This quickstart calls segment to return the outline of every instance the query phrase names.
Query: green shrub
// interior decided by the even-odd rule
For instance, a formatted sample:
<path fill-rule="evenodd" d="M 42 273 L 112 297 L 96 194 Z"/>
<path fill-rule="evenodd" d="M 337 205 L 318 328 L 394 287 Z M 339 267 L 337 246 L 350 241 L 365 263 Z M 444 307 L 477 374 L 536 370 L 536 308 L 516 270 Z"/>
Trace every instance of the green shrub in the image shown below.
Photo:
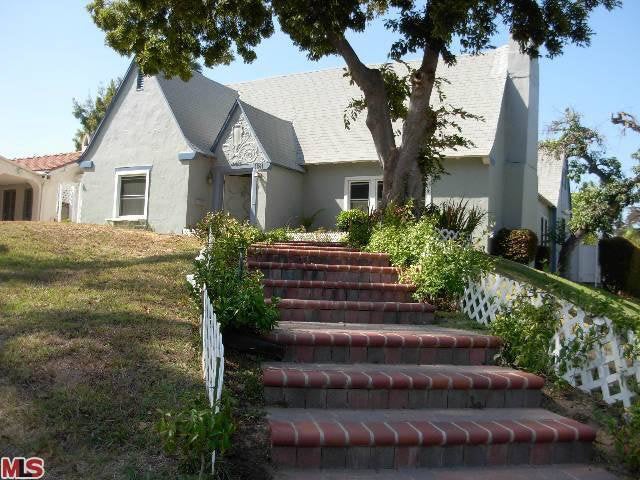
<path fill-rule="evenodd" d="M 199 473 L 199 478 L 204 478 L 206 471 L 211 471 L 211 455 L 214 450 L 220 458 L 231 445 L 231 436 L 235 429 L 231 412 L 231 402 L 227 396 L 223 395 L 218 414 L 210 407 L 205 399 L 201 400 L 197 405 L 179 412 L 159 411 L 161 417 L 156 426 L 162 442 L 164 451 L 170 455 L 178 455 L 184 470 L 188 473 Z"/>
<path fill-rule="evenodd" d="M 622 291 L 640 297 L 640 249 L 636 247 L 632 242 L 622 237 L 614 237 L 601 240 L 599 244 L 599 256 L 602 275 L 602 280 L 605 288 L 614 292 Z"/>
<path fill-rule="evenodd" d="M 431 218 L 426 217 L 417 222 L 402 221 L 382 223 L 374 228 L 367 250 L 374 252 L 384 252 L 389 254 L 392 264 L 403 268 L 401 279 L 416 284 L 415 298 L 421 300 L 452 299 L 462 295 L 469 279 L 478 279 L 481 275 L 492 268 L 491 259 L 485 254 L 462 242 L 452 240 L 442 241 Z"/>
<path fill-rule="evenodd" d="M 200 287 L 206 285 L 208 293 L 222 330 L 237 330 L 255 332 L 263 332 L 271 330 L 277 323 L 279 316 L 275 298 L 270 305 L 265 302 L 261 281 L 262 273 L 249 271 L 246 267 L 246 255 L 248 246 L 258 241 L 276 241 L 286 237 L 285 232 L 279 231 L 266 234 L 245 222 L 240 222 L 222 211 L 208 215 L 196 228 L 197 235 L 205 240 L 205 248 L 201 257 L 195 261 L 195 270 L 194 279 L 197 287 L 193 289 L 193 297 L 200 303 Z"/>
<path fill-rule="evenodd" d="M 545 270 L 549 268 L 550 258 L 551 251 L 549 247 L 545 245 L 539 245 L 537 248 L 535 258 L 535 268 L 539 270 Z"/>
<path fill-rule="evenodd" d="M 363 210 L 355 209 L 340 212 L 336 220 L 336 226 L 339 230 L 347 233 L 347 242 L 351 247 L 360 248 L 367 244 L 371 235 L 372 224 L 372 220 L 369 214 Z"/>
<path fill-rule="evenodd" d="M 470 238 L 475 230 L 479 227 L 486 216 L 486 212 L 475 206 L 469 207 L 468 201 L 460 200 L 457 202 L 452 199 L 438 205 L 434 205 L 426 211 L 426 215 L 430 215 L 436 220 L 435 225 L 438 229 L 444 229 L 457 232 L 466 238 Z"/>
<path fill-rule="evenodd" d="M 626 412 L 622 421 L 617 421 L 611 422 L 609 430 L 613 437 L 616 451 L 621 462 L 633 473 L 640 473 L 640 403 L 635 403 Z"/>
<path fill-rule="evenodd" d="M 545 296 L 542 305 L 537 306 L 532 303 L 532 297 L 524 295 L 516 298 L 510 307 L 503 308 L 490 325 L 490 329 L 493 334 L 502 338 L 503 346 L 499 355 L 503 363 L 531 372 L 555 377 L 555 361 L 552 351 L 552 340 L 560 325 L 560 317 L 557 305 L 551 297 Z"/>
<path fill-rule="evenodd" d="M 535 258 L 538 242 L 537 236 L 533 231 L 526 229 L 512 229 L 502 228 L 496 235 L 492 241 L 492 254 L 523 264 L 530 264 Z"/>

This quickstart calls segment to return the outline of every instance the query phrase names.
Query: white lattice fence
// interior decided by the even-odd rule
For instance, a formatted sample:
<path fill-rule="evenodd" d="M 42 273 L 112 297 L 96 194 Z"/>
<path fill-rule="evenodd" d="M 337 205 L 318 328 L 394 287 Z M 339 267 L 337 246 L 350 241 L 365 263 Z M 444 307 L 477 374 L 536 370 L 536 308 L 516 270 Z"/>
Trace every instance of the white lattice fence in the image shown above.
<path fill-rule="evenodd" d="M 328 231 L 326 232 L 293 232 L 289 233 L 289 240 L 294 241 L 324 242 L 342 242 L 346 237 L 346 232 Z"/>
<path fill-rule="evenodd" d="M 634 393 L 631 388 L 633 384 L 640 381 L 640 362 L 625 358 L 624 351 L 626 343 L 614 330 L 611 320 L 605 317 L 594 316 L 573 304 L 561 299 L 556 299 L 560 308 L 561 326 L 554 338 L 552 348 L 557 356 L 563 344 L 576 338 L 578 330 L 587 331 L 594 327 L 601 333 L 593 349 L 588 355 L 586 363 L 579 368 L 571 369 L 562 376 L 569 383 L 587 392 L 601 396 L 603 400 L 610 404 L 620 402 L 626 407 L 630 406 Z M 471 318 L 479 323 L 486 325 L 493 321 L 501 307 L 510 305 L 520 293 L 528 293 L 533 302 L 539 305 L 542 301 L 541 292 L 526 285 L 496 274 L 488 274 L 478 282 L 470 282 L 465 290 L 461 303 L 462 310 Z M 633 333 L 629 331 L 628 336 L 630 342 L 634 341 Z"/>

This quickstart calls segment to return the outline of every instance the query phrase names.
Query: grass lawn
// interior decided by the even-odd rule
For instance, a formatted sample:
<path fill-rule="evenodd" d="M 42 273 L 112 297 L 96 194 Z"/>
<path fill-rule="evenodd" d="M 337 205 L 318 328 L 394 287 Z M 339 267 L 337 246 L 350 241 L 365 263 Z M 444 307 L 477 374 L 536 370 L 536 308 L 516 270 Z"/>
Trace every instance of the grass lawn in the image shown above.
<path fill-rule="evenodd" d="M 494 257 L 496 261 L 496 271 L 515 280 L 528 283 L 538 288 L 543 289 L 580 307 L 591 313 L 599 315 L 605 315 L 613 320 L 629 327 L 640 328 L 640 301 L 629 297 L 623 297 L 615 295 L 602 289 L 579 284 L 549 273 L 543 272 L 515 262 L 498 257 Z"/>
<path fill-rule="evenodd" d="M 0 453 L 4 456 L 24 456 L 37 455 L 44 456 L 48 479 L 125 478 L 178 478 L 176 460 L 163 456 L 154 427 L 158 409 L 174 409 L 203 392 L 199 355 L 198 312 L 188 295 L 184 278 L 198 249 L 198 242 L 192 238 L 88 225 L 20 222 L 0 223 Z"/>

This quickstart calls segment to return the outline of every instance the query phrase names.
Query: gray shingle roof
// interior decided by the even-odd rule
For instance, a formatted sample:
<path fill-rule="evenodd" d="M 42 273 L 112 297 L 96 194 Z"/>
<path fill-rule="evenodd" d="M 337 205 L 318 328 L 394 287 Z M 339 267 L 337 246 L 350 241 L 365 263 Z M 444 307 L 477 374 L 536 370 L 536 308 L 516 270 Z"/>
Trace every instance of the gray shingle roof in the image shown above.
<path fill-rule="evenodd" d="M 265 152 L 272 163 L 289 168 L 300 170 L 303 163 L 301 150 L 300 150 L 295 132 L 291 122 L 283 120 L 279 118 L 254 107 L 244 102 L 240 101 L 240 105 Z"/>
<path fill-rule="evenodd" d="M 236 91 L 210 79 L 197 72 L 193 72 L 191 79 L 187 83 L 176 77 L 169 79 L 158 74 L 157 80 L 166 98 L 178 124 L 183 134 L 194 150 L 212 156 L 211 147 L 213 142 L 225 121 L 238 96 Z"/>
<path fill-rule="evenodd" d="M 295 74 L 229 85 L 240 93 L 240 98 L 255 107 L 292 123 L 300 145 L 305 164 L 330 163 L 345 161 L 376 161 L 377 155 L 371 137 L 364 120 L 364 114 L 346 131 L 342 117 L 350 99 L 361 97 L 361 93 L 357 86 L 350 85 L 341 67 L 327 70 Z M 464 108 L 468 112 L 484 117 L 485 121 L 467 120 L 460 122 L 464 136 L 476 145 L 472 148 L 456 151 L 449 150 L 444 152 L 446 156 L 489 156 L 494 143 L 507 74 L 508 46 L 504 46 L 484 54 L 476 56 L 460 56 L 455 66 L 448 67 L 441 63 L 437 74 L 450 82 L 442 86 L 448 103 Z"/>
<path fill-rule="evenodd" d="M 565 162 L 561 157 L 539 150 L 538 155 L 537 171 L 538 179 L 538 193 L 553 205 L 558 208 L 560 200 Z"/>

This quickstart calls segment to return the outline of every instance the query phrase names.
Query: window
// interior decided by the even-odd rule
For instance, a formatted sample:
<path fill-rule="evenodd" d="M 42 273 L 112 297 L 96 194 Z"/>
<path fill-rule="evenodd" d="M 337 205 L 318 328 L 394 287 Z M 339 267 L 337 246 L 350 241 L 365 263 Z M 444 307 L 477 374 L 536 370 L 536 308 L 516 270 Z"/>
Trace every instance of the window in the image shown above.
<path fill-rule="evenodd" d="M 144 215 L 145 196 L 146 184 L 146 176 L 142 175 L 137 175 L 135 176 L 123 176 L 121 180 L 120 197 L 119 216 L 140 216 Z"/>
<path fill-rule="evenodd" d="M 365 211 L 369 211 L 369 182 L 351 182 L 350 187 L 350 200 L 349 209 L 360 209 Z"/>
<path fill-rule="evenodd" d="M 240 146 L 242 139 L 243 129 L 242 125 L 238 124 L 237 124 L 233 126 L 232 134 L 233 132 L 232 138 L 233 136 L 233 145 L 236 149 Z"/>
<path fill-rule="evenodd" d="M 27 188 L 24 192 L 23 215 L 23 220 L 32 220 L 33 193 L 33 189 Z"/>
<path fill-rule="evenodd" d="M 116 169 L 115 193 L 114 206 L 114 218 L 118 218 L 134 220 L 147 218 L 148 205 L 149 177 L 150 167 L 138 167 L 134 168 L 126 168 Z"/>
<path fill-rule="evenodd" d="M 372 211 L 376 209 L 381 199 L 382 193 L 382 181 L 381 177 L 345 177 L 344 198 L 344 209 L 360 209 L 366 211 Z"/>
<path fill-rule="evenodd" d="M 541 245 L 546 246 L 548 242 L 548 221 L 545 217 L 541 217 L 540 220 L 540 234 L 539 241 Z"/>

